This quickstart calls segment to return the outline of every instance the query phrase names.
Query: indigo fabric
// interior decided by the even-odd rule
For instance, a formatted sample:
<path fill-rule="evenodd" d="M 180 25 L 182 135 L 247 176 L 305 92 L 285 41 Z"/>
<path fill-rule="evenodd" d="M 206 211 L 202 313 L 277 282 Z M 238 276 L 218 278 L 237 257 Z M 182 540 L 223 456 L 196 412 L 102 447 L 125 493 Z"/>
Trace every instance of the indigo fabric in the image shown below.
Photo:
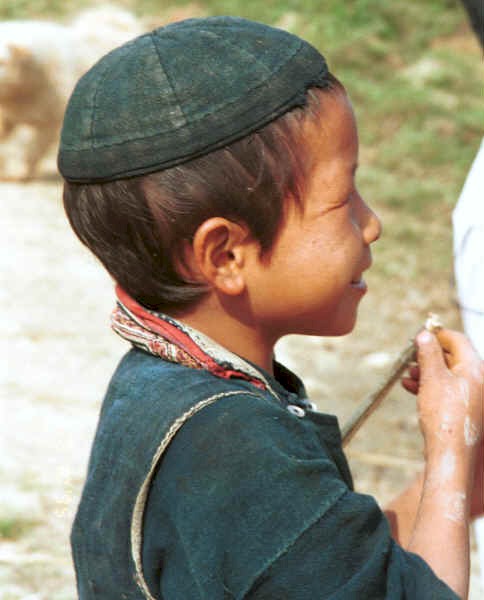
<path fill-rule="evenodd" d="M 206 370 L 187 367 L 132 349 L 123 359 L 112 379 L 103 404 L 84 489 L 71 537 L 80 599 L 226 600 L 231 599 L 337 600 L 422 599 L 456 600 L 457 596 L 439 580 L 420 558 L 406 552 L 392 541 L 387 520 L 372 497 L 355 493 L 342 448 L 337 418 L 310 410 L 302 384 L 288 371 L 277 365 L 275 378 L 261 372 L 269 387 L 263 391 L 247 381 L 220 379 Z M 141 573 L 133 561 L 133 511 L 139 491 L 154 465 L 141 521 Z M 179 418 L 204 398 L 220 398 L 190 417 L 176 433 L 157 462 L 154 458 L 160 443 Z"/>
<path fill-rule="evenodd" d="M 279 29 L 237 17 L 210 17 L 201 19 L 190 19 L 163 27 L 141 36 L 106 55 L 80 79 L 71 97 L 65 115 L 58 158 L 59 170 L 65 179 L 74 182 L 100 182 L 148 173 L 179 164 L 246 136 L 291 109 L 305 103 L 305 92 L 309 86 L 326 86 L 328 72 L 325 60 L 316 49 L 296 36 Z"/>

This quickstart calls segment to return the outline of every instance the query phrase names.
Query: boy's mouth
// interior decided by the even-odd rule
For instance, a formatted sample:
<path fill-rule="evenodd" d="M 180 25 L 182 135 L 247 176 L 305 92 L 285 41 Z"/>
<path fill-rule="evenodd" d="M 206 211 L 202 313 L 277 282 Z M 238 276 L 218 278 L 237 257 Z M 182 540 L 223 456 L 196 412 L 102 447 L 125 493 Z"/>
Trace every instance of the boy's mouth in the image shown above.
<path fill-rule="evenodd" d="M 370 254 L 369 261 L 365 263 L 363 267 L 357 275 L 350 281 L 350 286 L 356 289 L 363 290 L 367 290 L 367 285 L 363 278 L 363 273 L 371 267 L 372 262 Z"/>
<path fill-rule="evenodd" d="M 364 278 L 360 278 L 356 280 L 352 280 L 350 283 L 351 287 L 358 289 L 366 289 L 366 282 L 362 279 Z"/>

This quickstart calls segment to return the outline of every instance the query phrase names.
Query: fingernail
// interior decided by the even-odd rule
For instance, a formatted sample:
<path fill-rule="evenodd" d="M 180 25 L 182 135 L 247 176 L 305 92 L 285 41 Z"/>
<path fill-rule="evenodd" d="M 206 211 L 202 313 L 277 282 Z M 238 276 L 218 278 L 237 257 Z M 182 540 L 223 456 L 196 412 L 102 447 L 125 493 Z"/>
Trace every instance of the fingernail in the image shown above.
<path fill-rule="evenodd" d="M 419 333 L 417 337 L 417 341 L 422 344 L 426 344 L 432 341 L 433 337 L 431 333 L 427 330 L 423 330 L 423 331 Z"/>

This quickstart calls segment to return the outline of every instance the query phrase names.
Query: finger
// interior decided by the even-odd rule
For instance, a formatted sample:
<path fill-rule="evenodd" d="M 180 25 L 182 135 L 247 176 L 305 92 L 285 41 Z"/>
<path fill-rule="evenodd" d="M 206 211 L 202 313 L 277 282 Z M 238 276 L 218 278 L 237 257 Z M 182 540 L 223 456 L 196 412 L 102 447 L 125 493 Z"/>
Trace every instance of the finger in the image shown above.
<path fill-rule="evenodd" d="M 408 376 L 413 379 L 417 381 L 420 379 L 420 368 L 416 365 L 411 365 L 408 369 Z"/>
<path fill-rule="evenodd" d="M 477 360 L 479 360 L 477 354 L 470 341 L 463 333 L 457 331 L 446 329 L 441 329 L 436 334 L 439 342 L 444 350 L 446 361 L 451 368 L 457 364 L 462 363 L 472 363 Z"/>
<path fill-rule="evenodd" d="M 418 362 L 420 370 L 420 379 L 424 381 L 442 376 L 447 369 L 442 349 L 438 339 L 434 334 L 424 329 L 417 335 L 416 339 L 418 352 L 417 353 Z"/>
<path fill-rule="evenodd" d="M 401 379 L 401 383 L 404 388 L 409 392 L 415 395 L 417 395 L 419 390 L 419 383 L 416 381 L 412 379 L 405 377 Z"/>

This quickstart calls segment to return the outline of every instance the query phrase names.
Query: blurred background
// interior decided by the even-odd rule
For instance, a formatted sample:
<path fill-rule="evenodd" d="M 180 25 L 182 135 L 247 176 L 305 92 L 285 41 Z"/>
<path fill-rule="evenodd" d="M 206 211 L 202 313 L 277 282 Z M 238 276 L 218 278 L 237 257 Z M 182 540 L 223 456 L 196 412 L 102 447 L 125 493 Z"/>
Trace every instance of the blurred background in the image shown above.
<path fill-rule="evenodd" d="M 70 231 L 62 211 L 61 182 L 55 167 L 55 150 L 64 104 L 77 77 L 104 52 L 145 30 L 185 17 L 221 14 L 239 15 L 276 25 L 301 35 L 320 49 L 352 98 L 359 125 L 361 148 L 358 182 L 362 195 L 383 220 L 384 234 L 374 248 L 374 265 L 367 277 L 369 292 L 362 303 L 358 325 L 350 337 L 325 339 L 291 336 L 278 343 L 277 355 L 305 379 L 310 394 L 321 410 L 337 414 L 342 425 L 365 394 L 374 389 L 395 357 L 431 311 L 439 313 L 447 326 L 461 328 L 453 281 L 451 214 L 483 134 L 482 52 L 459 0 L 264 0 L 210 0 L 195 3 L 146 0 L 128 0 L 107 5 L 67 0 L 0 0 L 0 193 L 3 249 L 0 255 L 2 364 L 0 462 L 0 600 L 70 600 L 76 597 L 68 540 L 70 525 L 78 501 L 102 395 L 116 362 L 128 348 L 109 331 L 109 316 L 113 303 L 112 283 Z M 380 409 L 350 443 L 348 453 L 358 490 L 375 495 L 383 505 L 421 468 L 421 445 L 414 399 L 396 386 Z M 484 599 L 474 542 L 471 600 Z"/>

